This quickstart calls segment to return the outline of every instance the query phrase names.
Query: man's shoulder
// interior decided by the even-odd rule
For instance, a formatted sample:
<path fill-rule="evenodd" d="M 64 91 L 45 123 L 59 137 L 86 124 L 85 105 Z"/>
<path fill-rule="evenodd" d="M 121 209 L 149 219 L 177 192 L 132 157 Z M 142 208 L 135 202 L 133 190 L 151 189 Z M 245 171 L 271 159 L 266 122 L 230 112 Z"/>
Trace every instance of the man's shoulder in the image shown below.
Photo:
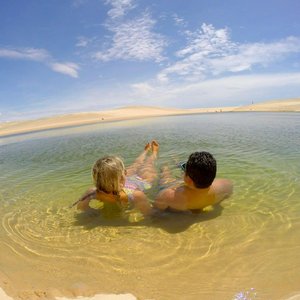
<path fill-rule="evenodd" d="M 221 201 L 229 197 L 230 197 L 233 192 L 233 184 L 231 180 L 227 179 L 222 179 L 222 178 L 220 179 L 215 179 L 212 185 L 212 188 L 215 194 L 217 203 L 218 202 Z"/>
<path fill-rule="evenodd" d="M 212 187 L 217 190 L 231 189 L 233 188 L 233 184 L 231 180 L 223 178 L 218 178 L 217 180 L 216 178 L 212 184 Z"/>
<path fill-rule="evenodd" d="M 158 194 L 158 196 L 162 197 L 166 197 L 169 198 L 174 197 L 175 193 L 175 189 L 171 187 L 167 187 L 169 188 L 162 189 Z"/>

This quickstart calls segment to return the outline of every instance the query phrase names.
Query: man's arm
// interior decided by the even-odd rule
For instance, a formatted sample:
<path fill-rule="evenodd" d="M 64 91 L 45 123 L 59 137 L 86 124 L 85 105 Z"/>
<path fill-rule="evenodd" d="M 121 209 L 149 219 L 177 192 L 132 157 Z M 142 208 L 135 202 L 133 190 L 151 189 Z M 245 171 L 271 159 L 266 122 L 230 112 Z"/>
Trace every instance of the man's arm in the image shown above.
<path fill-rule="evenodd" d="M 161 191 L 157 196 L 153 205 L 154 207 L 159 209 L 161 210 L 165 210 L 169 207 L 171 207 L 171 199 L 174 199 L 175 192 L 174 189 L 172 189 L 168 188 Z"/>
<path fill-rule="evenodd" d="M 215 194 L 215 199 L 214 204 L 218 203 L 228 198 L 232 195 L 233 191 L 233 184 L 230 180 L 226 179 L 215 179 L 213 183 L 213 186 Z"/>

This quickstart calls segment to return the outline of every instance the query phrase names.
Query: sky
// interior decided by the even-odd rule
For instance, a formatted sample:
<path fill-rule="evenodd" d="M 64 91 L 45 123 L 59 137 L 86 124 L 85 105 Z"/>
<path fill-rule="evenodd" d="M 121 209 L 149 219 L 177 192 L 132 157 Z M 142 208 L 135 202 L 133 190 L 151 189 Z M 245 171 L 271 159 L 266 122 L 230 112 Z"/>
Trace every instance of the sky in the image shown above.
<path fill-rule="evenodd" d="M 2 0 L 0 14 L 0 122 L 37 118 L 51 115 L 89 111 L 98 111 L 117 107 L 141 105 L 186 108 L 237 106 L 270 100 L 300 97 L 300 0 L 253 0 L 249 1 L 233 0 L 83 0 L 44 0 L 8 1 Z"/>

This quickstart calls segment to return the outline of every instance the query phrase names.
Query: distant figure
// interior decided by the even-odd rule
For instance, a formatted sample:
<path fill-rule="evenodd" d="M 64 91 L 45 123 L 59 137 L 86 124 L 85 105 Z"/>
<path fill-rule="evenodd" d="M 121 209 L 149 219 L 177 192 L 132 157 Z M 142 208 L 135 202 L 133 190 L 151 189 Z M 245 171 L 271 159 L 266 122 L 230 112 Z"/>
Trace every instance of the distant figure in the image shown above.
<path fill-rule="evenodd" d="M 190 155 L 187 162 L 181 166 L 184 171 L 183 183 L 181 179 L 180 182 L 172 177 L 168 168 L 166 167 L 162 169 L 161 185 L 165 188 L 157 195 L 153 206 L 163 211 L 167 209 L 177 211 L 199 211 L 208 206 L 216 204 L 229 197 L 233 191 L 233 186 L 231 181 L 227 179 L 215 179 L 217 166 L 214 158 L 209 152 L 195 152 Z"/>
<path fill-rule="evenodd" d="M 151 212 L 151 206 L 144 192 L 146 190 L 150 188 L 153 181 L 158 175 L 154 166 L 154 162 L 157 158 L 159 147 L 159 145 L 155 140 L 150 143 L 147 143 L 144 150 L 131 166 L 126 170 L 123 162 L 118 156 L 106 156 L 96 161 L 92 169 L 92 176 L 96 187 L 90 189 L 76 202 L 72 205 L 77 205 L 77 208 L 81 210 L 87 210 L 89 207 L 89 203 L 93 198 L 103 202 L 114 202 L 125 208 L 132 206 L 140 211 L 145 215 L 149 215 Z M 152 153 L 146 158 L 147 154 L 152 148 Z"/>

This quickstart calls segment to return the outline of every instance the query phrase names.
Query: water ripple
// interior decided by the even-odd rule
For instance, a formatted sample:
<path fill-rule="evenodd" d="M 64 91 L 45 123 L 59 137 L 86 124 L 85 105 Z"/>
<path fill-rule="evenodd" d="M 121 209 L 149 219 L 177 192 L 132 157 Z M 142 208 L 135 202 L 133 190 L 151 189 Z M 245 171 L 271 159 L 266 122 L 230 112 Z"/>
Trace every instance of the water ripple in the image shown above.
<path fill-rule="evenodd" d="M 44 278 L 47 284 L 71 286 L 75 282 L 83 280 L 100 289 L 104 286 L 114 288 L 117 281 L 118 292 L 128 290 L 150 298 L 171 299 L 175 294 L 182 299 L 211 299 L 212 295 L 219 299 L 231 299 L 241 291 L 250 291 L 251 286 L 267 299 L 278 299 L 277 293 L 283 290 L 292 291 L 298 284 L 296 280 L 300 271 L 299 208 L 300 185 L 299 150 L 300 132 L 294 129 L 300 118 L 295 115 L 290 119 L 278 114 L 268 118 L 264 115 L 239 115 L 214 114 L 190 117 L 167 118 L 141 126 L 137 123 L 109 126 L 105 130 L 98 126 L 92 126 L 90 131 L 86 128 L 80 133 L 75 130 L 74 134 L 54 134 L 48 137 L 8 144 L 0 147 L 1 155 L 1 178 L 0 199 L 1 205 L 0 252 L 5 254 L 5 258 L 0 261 L 11 278 L 21 278 L 23 273 Z M 201 214 L 176 214 L 164 213 L 158 216 L 130 224 L 127 218 L 140 219 L 131 211 L 123 220 L 118 212 L 106 212 L 102 209 L 83 214 L 67 207 L 91 185 L 90 167 L 98 157 L 108 153 L 122 155 L 126 164 L 133 162 L 145 143 L 153 138 L 161 142 L 161 151 L 156 168 L 168 164 L 174 177 L 180 178 L 182 174 L 175 164 L 186 159 L 190 153 L 197 150 L 211 151 L 218 160 L 218 176 L 229 178 L 234 182 L 234 195 L 212 211 Z M 157 191 L 155 186 L 149 196 L 153 197 Z M 103 285 L 99 288 L 99 277 Z M 184 294 L 188 288 L 190 294 Z"/>

